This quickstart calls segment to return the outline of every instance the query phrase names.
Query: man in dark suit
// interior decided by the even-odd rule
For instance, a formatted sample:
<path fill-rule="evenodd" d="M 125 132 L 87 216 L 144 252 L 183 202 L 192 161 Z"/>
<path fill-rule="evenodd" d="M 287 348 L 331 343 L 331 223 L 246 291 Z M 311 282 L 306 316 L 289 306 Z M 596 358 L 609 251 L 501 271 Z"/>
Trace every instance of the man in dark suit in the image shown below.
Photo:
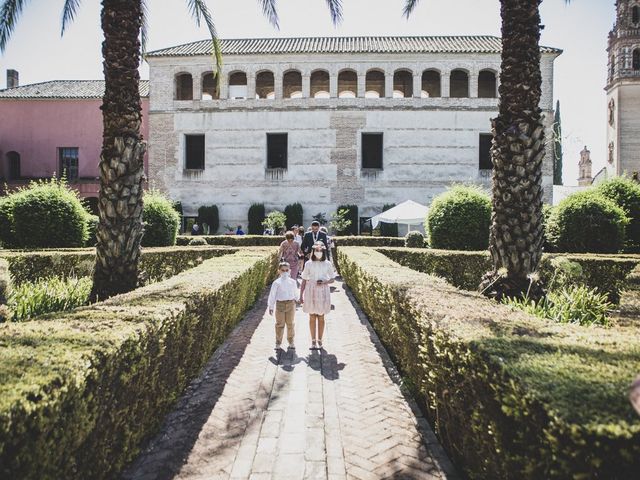
<path fill-rule="evenodd" d="M 320 223 L 317 221 L 313 221 L 311 225 L 311 231 L 305 233 L 303 239 L 301 247 L 306 259 L 308 259 L 312 251 L 314 245 L 317 241 L 321 241 L 326 247 L 328 253 L 328 242 L 327 235 L 323 232 L 320 231 Z"/>

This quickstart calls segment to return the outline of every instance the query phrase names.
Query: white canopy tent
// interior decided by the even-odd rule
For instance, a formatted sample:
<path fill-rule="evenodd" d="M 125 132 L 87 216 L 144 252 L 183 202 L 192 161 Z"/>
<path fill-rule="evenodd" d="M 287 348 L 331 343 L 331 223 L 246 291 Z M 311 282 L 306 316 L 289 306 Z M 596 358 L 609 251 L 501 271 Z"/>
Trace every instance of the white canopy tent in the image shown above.
<path fill-rule="evenodd" d="M 422 225 L 428 212 L 428 207 L 411 200 L 408 200 L 394 207 L 371 218 L 372 228 L 376 228 L 380 222 L 387 223 L 396 223 L 408 225 L 408 230 L 411 231 L 411 225 Z"/>

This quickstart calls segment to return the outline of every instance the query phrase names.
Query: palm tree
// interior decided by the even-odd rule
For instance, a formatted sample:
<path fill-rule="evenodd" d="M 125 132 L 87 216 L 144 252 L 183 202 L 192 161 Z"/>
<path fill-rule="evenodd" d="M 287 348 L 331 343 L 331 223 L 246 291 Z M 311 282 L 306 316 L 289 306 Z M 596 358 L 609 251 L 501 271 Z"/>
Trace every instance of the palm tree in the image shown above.
<path fill-rule="evenodd" d="M 499 116 L 492 121 L 493 139 L 491 154 L 493 165 L 492 204 L 492 219 L 489 248 L 493 262 L 493 270 L 484 276 L 480 288 L 486 295 L 498 299 L 509 297 L 538 299 L 544 295 L 544 291 L 535 276 L 542 255 L 543 235 L 542 212 L 542 162 L 545 155 L 545 131 L 542 114 L 539 105 L 541 94 L 540 50 L 539 45 L 541 27 L 539 9 L 542 0 L 500 0 L 502 25 L 502 44 L 500 84 Z M 406 0 L 404 12 L 406 16 L 410 15 L 419 0 Z"/>

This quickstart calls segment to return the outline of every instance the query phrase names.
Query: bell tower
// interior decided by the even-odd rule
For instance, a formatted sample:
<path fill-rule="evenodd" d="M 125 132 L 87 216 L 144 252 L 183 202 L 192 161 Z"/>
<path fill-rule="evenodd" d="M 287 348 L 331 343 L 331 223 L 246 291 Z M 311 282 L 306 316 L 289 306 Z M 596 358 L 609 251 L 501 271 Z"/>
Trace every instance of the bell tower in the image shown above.
<path fill-rule="evenodd" d="M 616 23 L 609 34 L 608 45 L 608 70 L 606 90 L 607 96 L 607 168 L 614 175 L 628 174 L 630 177 L 635 172 L 640 172 L 640 0 L 616 0 Z"/>

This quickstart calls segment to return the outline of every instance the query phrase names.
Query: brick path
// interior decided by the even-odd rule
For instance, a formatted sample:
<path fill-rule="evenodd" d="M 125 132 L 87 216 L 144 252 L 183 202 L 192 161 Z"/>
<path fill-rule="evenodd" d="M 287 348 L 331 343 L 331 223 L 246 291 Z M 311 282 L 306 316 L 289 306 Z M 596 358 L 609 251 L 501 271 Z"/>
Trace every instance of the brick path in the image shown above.
<path fill-rule="evenodd" d="M 341 283 L 337 282 L 332 298 L 335 310 L 329 315 L 324 339 L 325 351 L 310 351 L 309 323 L 299 307 L 296 316 L 296 351 L 274 353 L 274 320 L 266 312 L 266 292 L 221 348 L 215 353 L 199 378 L 192 383 L 174 410 L 166 419 L 160 432 L 124 474 L 123 479 L 173 479 L 206 480 L 219 479 L 283 480 L 304 479 L 452 479 L 457 477 L 429 426 L 410 399 L 404 397 L 398 385 L 399 376 L 365 317 Z"/>

